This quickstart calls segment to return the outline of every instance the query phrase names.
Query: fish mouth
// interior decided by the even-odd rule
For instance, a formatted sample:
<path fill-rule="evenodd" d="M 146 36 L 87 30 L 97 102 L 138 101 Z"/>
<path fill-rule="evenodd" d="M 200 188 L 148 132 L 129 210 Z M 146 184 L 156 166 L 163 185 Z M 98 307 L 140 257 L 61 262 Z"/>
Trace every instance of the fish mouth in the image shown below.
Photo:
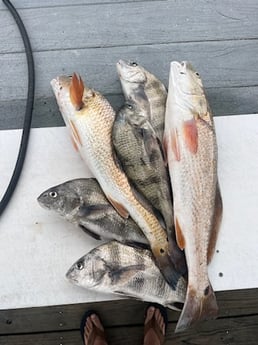
<path fill-rule="evenodd" d="M 186 61 L 179 62 L 177 61 L 172 61 L 171 64 L 171 70 L 173 71 L 173 75 L 175 75 L 179 73 L 182 74 L 186 74 L 186 69 L 189 63 Z"/>
<path fill-rule="evenodd" d="M 73 283 L 78 284 L 78 281 L 75 277 L 74 272 L 73 274 L 74 270 L 73 268 L 70 268 L 67 272 L 65 276 L 69 281 Z"/>
<path fill-rule="evenodd" d="M 50 84 L 55 92 L 62 90 L 62 88 L 67 87 L 67 88 L 70 87 L 71 81 L 72 76 L 68 76 L 62 75 L 63 76 L 58 76 L 50 81 Z"/>
<path fill-rule="evenodd" d="M 197 75 L 199 78 L 199 75 L 193 67 L 191 63 L 187 61 L 178 62 L 176 61 L 172 61 L 171 64 L 171 79 L 174 89 L 177 90 L 185 95 L 190 96 L 202 96 L 204 95 L 203 90 L 197 81 Z"/>
<path fill-rule="evenodd" d="M 48 210 L 50 209 L 50 206 L 45 203 L 44 200 L 47 196 L 47 195 L 45 192 L 41 194 L 37 199 L 38 202 L 41 207 Z"/>
<path fill-rule="evenodd" d="M 120 59 L 116 64 L 116 66 L 119 77 L 120 78 L 124 79 L 124 76 L 122 72 L 124 68 L 125 69 L 128 65 L 125 60 Z"/>

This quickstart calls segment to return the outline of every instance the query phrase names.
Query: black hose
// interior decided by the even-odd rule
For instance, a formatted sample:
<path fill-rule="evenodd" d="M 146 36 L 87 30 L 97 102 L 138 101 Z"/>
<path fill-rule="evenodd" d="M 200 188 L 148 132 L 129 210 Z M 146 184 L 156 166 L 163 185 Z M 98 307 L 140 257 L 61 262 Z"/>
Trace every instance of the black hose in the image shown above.
<path fill-rule="evenodd" d="M 3 2 L 9 10 L 17 24 L 22 37 L 25 49 L 27 61 L 28 71 L 28 87 L 26 107 L 21 141 L 18 155 L 13 173 L 8 186 L 2 199 L 0 202 L 0 215 L 2 214 L 9 202 L 14 191 L 20 176 L 25 158 L 28 144 L 29 136 L 31 125 L 33 106 L 34 102 L 35 84 L 35 79 L 34 62 L 30 42 L 26 30 L 22 21 L 19 15 L 14 7 L 9 0 L 3 0 Z"/>

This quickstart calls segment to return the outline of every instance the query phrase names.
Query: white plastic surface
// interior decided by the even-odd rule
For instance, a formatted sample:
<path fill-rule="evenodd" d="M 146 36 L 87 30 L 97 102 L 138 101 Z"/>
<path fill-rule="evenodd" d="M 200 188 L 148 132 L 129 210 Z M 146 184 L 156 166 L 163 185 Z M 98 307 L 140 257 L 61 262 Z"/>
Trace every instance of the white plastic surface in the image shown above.
<path fill-rule="evenodd" d="M 115 299 L 115 295 L 102 294 L 74 286 L 66 280 L 65 274 L 69 267 L 81 256 L 100 243 L 85 234 L 78 228 L 64 221 L 57 215 L 41 208 L 36 201 L 37 196 L 47 188 L 74 178 L 91 176 L 80 157 L 72 146 L 66 128 L 41 128 L 32 130 L 25 166 L 17 188 L 8 208 L 0 218 L 0 309 L 65 304 Z M 258 115 L 215 117 L 219 151 L 219 177 L 224 207 L 223 219 L 215 254 L 209 269 L 210 279 L 215 291 L 258 287 L 258 219 L 257 215 L 258 205 Z M 21 130 L 11 130 L 9 131 L 0 131 L 0 196 L 2 195 L 7 184 L 16 158 Z"/>

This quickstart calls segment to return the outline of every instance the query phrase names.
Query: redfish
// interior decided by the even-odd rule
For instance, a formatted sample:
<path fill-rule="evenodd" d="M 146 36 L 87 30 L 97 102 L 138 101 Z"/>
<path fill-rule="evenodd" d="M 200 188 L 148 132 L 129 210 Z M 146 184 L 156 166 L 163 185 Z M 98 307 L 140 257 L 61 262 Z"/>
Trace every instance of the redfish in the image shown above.
<path fill-rule="evenodd" d="M 166 234 L 164 230 L 157 219 L 148 207 L 144 207 L 142 203 L 138 201 L 128 181 L 127 177 L 120 167 L 113 150 L 111 135 L 113 125 L 115 117 L 115 112 L 107 100 L 98 92 L 85 86 L 81 78 L 74 74 L 73 77 L 62 76 L 52 80 L 51 84 L 54 92 L 62 115 L 66 124 L 69 128 L 75 145 L 94 176 L 98 181 L 103 191 L 107 198 L 122 217 L 126 218 L 130 215 L 142 230 L 148 240 L 157 264 L 170 286 L 175 289 L 180 276 L 173 267 L 168 252 L 168 243 Z"/>
<path fill-rule="evenodd" d="M 212 256 L 214 249 L 222 211 L 222 204 L 218 186 L 217 171 L 217 148 L 214 124 L 211 112 L 204 91 L 202 82 L 199 75 L 188 62 L 172 62 L 170 71 L 169 88 L 165 118 L 164 147 L 167 158 L 172 185 L 176 235 L 178 246 L 185 252 L 188 269 L 188 285 L 185 304 L 176 328 L 177 332 L 185 329 L 197 321 L 217 317 L 218 309 L 215 295 L 209 280 L 207 266 Z"/>

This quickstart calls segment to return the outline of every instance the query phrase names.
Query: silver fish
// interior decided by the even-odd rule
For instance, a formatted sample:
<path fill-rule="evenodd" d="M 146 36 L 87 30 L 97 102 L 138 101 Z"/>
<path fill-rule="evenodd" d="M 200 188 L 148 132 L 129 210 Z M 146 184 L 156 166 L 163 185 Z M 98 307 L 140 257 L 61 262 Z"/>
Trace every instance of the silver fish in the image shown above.
<path fill-rule="evenodd" d="M 37 199 L 40 205 L 45 208 L 56 212 L 70 222 L 79 226 L 89 235 L 98 240 L 105 239 L 105 240 L 112 239 L 122 242 L 148 247 L 148 241 L 138 226 L 130 217 L 126 219 L 120 216 L 106 198 L 96 179 L 92 178 L 82 178 L 80 179 L 74 179 L 48 189 L 41 194 Z"/>
<path fill-rule="evenodd" d="M 66 274 L 67 279 L 76 285 L 89 289 L 93 289 L 105 293 L 113 293 L 151 302 L 155 302 L 163 305 L 171 309 L 180 310 L 185 299 L 186 285 L 184 278 L 180 277 L 176 290 L 172 290 L 166 282 L 155 264 L 150 251 L 145 249 L 132 247 L 119 243 L 115 241 L 111 241 L 92 250 L 73 264 Z"/>
<path fill-rule="evenodd" d="M 152 74 L 142 67 L 135 62 L 127 62 L 123 60 L 119 60 L 117 64 L 117 69 L 125 98 L 126 100 L 131 101 L 137 101 L 138 97 L 142 99 L 144 98 L 148 101 L 149 107 L 149 120 L 160 142 L 163 140 L 164 124 L 165 109 L 167 96 L 167 91 L 163 83 Z"/>
<path fill-rule="evenodd" d="M 120 167 L 114 154 L 113 146 L 111 138 L 112 129 L 115 118 L 115 112 L 109 102 L 98 92 L 86 86 L 81 77 L 75 74 L 71 77 L 65 76 L 58 77 L 50 81 L 62 115 L 72 136 L 75 145 L 94 176 L 98 181 L 103 191 L 108 199 L 122 217 L 126 218 L 130 215 L 142 230 L 149 242 L 151 250 L 160 269 L 165 278 L 172 288 L 176 288 L 179 276 L 178 272 L 176 271 L 169 255 L 169 248 L 166 233 L 153 213 L 138 200 L 132 190 L 127 177 Z"/>
<path fill-rule="evenodd" d="M 123 168 L 128 178 L 137 191 L 147 199 L 158 213 L 159 217 L 162 216 L 168 234 L 170 255 L 177 271 L 183 274 L 187 271 L 184 252 L 179 249 L 176 242 L 174 225 L 172 200 L 170 182 L 168 172 L 164 162 L 162 150 L 153 128 L 148 120 L 149 107 L 148 106 L 149 102 L 146 103 L 145 99 L 137 98 L 137 101 L 128 101 L 119 111 L 116 116 L 112 131 L 112 140 L 116 153 Z"/>
<path fill-rule="evenodd" d="M 182 331 L 197 321 L 217 317 L 218 309 L 215 295 L 209 280 L 207 266 L 213 254 L 222 211 L 222 203 L 218 187 L 217 168 L 217 149 L 215 129 L 212 114 L 207 101 L 201 78 L 189 62 L 171 62 L 169 86 L 165 123 L 164 146 L 167 156 L 170 175 L 172 184 L 174 201 L 174 210 L 177 242 L 180 248 L 185 250 L 188 269 L 188 287 L 185 305 L 177 325 L 176 331 Z"/>

